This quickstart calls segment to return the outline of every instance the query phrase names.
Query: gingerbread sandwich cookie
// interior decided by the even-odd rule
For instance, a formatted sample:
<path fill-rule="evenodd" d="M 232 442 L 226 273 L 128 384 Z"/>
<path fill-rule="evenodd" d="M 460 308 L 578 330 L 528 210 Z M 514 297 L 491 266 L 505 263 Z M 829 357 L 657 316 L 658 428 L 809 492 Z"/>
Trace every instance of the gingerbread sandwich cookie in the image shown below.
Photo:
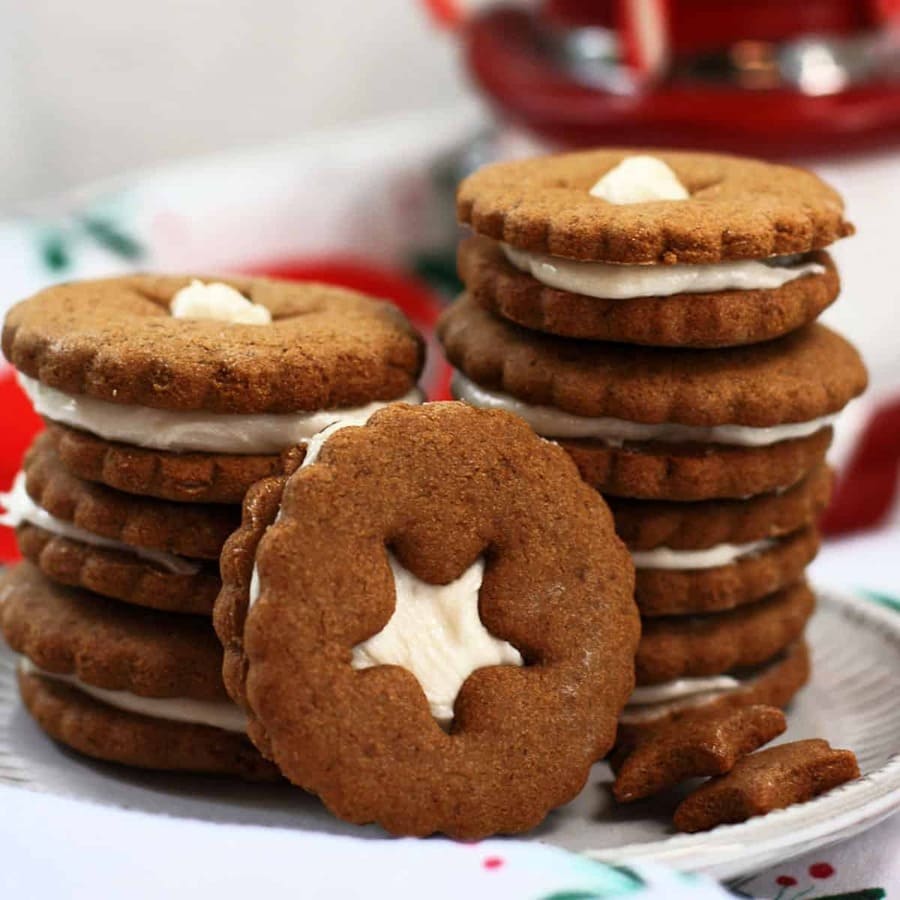
<path fill-rule="evenodd" d="M 602 499 L 581 481 L 565 452 L 538 437 L 519 419 L 506 413 L 478 411 L 457 402 L 414 407 L 398 404 L 375 414 L 364 427 L 331 428 L 312 441 L 302 466 L 291 475 L 256 486 L 245 500 L 244 523 L 222 553 L 223 591 L 216 605 L 215 624 L 226 650 L 225 681 L 231 695 L 248 711 L 250 737 L 292 782 L 316 794 L 337 816 L 354 823 L 376 822 L 395 834 L 424 835 L 436 832 L 467 839 L 528 830 L 582 789 L 592 764 L 610 750 L 619 714 L 633 686 L 633 658 L 639 631 L 631 564 Z"/>
<path fill-rule="evenodd" d="M 727 612 L 706 615 L 661 617 L 643 620 L 642 635 L 636 658 L 636 677 L 639 686 L 659 685 L 675 679 L 715 676 L 736 669 L 758 666 L 765 663 L 800 638 L 815 608 L 815 595 L 805 582 L 798 582 L 761 600 Z"/>
<path fill-rule="evenodd" d="M 724 347 L 771 340 L 813 321 L 839 294 L 839 277 L 824 247 L 854 230 L 844 219 L 841 196 L 809 171 L 752 160 L 711 154 L 625 150 L 596 150 L 490 165 L 467 178 L 458 190 L 458 218 L 477 233 L 460 248 L 460 275 L 476 303 L 520 325 L 567 337 L 663 346 Z"/>
<path fill-rule="evenodd" d="M 584 478 L 603 492 L 634 498 L 684 501 L 747 497 L 791 487 L 820 465 L 830 442 L 832 417 L 867 386 L 867 374 L 858 353 L 846 340 L 818 323 L 775 341 L 727 350 L 674 350 L 572 341 L 531 332 L 497 319 L 465 296 L 444 312 L 437 329 L 447 357 L 456 369 L 454 396 L 478 407 L 501 409 L 521 415 L 539 434 L 558 441 L 573 457 Z"/>
<path fill-rule="evenodd" d="M 423 363 L 423 343 L 398 309 L 347 290 L 311 283 L 298 284 L 260 279 L 196 279 L 169 277 L 133 276 L 54 286 L 13 307 L 4 321 L 2 344 L 36 410 L 55 426 L 52 433 L 59 453 L 74 472 L 126 491 L 180 501 L 240 502 L 247 487 L 258 478 L 278 470 L 278 453 L 333 422 L 355 420 L 394 400 L 418 401 L 416 382 Z"/>
<path fill-rule="evenodd" d="M 244 734 L 247 719 L 226 695 L 221 679 L 221 650 L 208 621 L 195 617 L 170 615 L 123 604 L 52 583 L 27 561 L 6 572 L 0 581 L 0 627 L 9 646 L 22 656 L 19 672 L 20 693 L 34 720 L 54 739 L 87 756 L 134 767 L 234 775 L 254 780 L 278 778 L 277 770 L 257 753 Z"/>
<path fill-rule="evenodd" d="M 130 495 L 74 477 L 60 463 L 47 436 L 39 436 L 26 455 L 22 470 L 9 494 L 0 497 L 0 503 L 6 510 L 3 523 L 15 526 L 21 552 L 53 580 L 132 603 L 175 612 L 210 614 L 220 586 L 217 560 L 226 539 L 239 523 L 239 508 L 215 504 L 183 504 Z"/>
<path fill-rule="evenodd" d="M 790 645 L 787 649 L 759 666 L 733 670 L 729 674 L 700 677 L 681 678 L 658 685 L 636 689 L 622 715 L 617 740 L 617 748 L 630 748 L 661 726 L 676 723 L 699 712 L 714 715 L 752 705 L 762 705 L 785 708 L 808 680 L 811 671 L 808 647 L 802 639 Z"/>

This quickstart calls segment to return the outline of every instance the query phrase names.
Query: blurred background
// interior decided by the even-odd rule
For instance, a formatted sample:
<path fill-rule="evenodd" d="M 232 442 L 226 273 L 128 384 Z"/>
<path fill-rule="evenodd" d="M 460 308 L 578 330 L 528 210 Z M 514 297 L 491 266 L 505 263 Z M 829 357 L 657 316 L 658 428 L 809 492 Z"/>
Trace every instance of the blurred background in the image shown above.
<path fill-rule="evenodd" d="M 536 0 L 532 2 L 467 0 L 162 0 L 147 5 L 98 0 L 0 0 L 0 310 L 51 281 L 144 269 L 256 272 L 349 284 L 396 300 L 426 332 L 455 289 L 453 191 L 460 177 L 486 161 L 552 149 L 603 144 L 676 146 L 733 151 L 792 161 L 813 167 L 842 191 L 859 235 L 835 248 L 845 285 L 843 298 L 825 317 L 860 345 L 873 374 L 873 389 L 849 412 L 835 451 L 838 464 L 864 473 L 843 494 L 869 498 L 831 512 L 833 533 L 899 521 L 896 481 L 900 446 L 900 370 L 896 233 L 900 203 L 900 1 L 891 0 Z M 9 370 L 0 368 L 0 403 L 6 423 L 0 459 L 0 485 L 9 480 L 35 423 L 28 415 Z M 443 392 L 447 376 L 436 359 L 427 377 L 434 396 Z"/>

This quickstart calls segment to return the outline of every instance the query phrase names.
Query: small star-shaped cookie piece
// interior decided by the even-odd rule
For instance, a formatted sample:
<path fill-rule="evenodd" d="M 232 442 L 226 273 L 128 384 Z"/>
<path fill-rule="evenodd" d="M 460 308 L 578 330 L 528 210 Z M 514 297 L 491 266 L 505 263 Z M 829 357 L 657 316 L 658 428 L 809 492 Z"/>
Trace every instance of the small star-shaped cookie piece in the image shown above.
<path fill-rule="evenodd" d="M 613 756 L 611 763 L 617 776 L 613 786 L 614 797 L 621 803 L 633 802 L 660 792 L 692 777 L 720 775 L 731 770 L 738 760 L 767 743 L 786 730 L 785 715 L 776 707 L 755 705 L 704 713 L 700 711 L 654 729 L 636 744 L 622 748 Z"/>
<path fill-rule="evenodd" d="M 735 823 L 798 803 L 803 803 L 861 775 L 853 751 L 832 749 L 825 740 L 814 739 L 785 744 L 755 753 L 740 760 L 728 774 L 712 779 L 686 798 L 675 811 L 674 824 L 679 831 L 694 832 L 709 830 L 721 824 Z"/>

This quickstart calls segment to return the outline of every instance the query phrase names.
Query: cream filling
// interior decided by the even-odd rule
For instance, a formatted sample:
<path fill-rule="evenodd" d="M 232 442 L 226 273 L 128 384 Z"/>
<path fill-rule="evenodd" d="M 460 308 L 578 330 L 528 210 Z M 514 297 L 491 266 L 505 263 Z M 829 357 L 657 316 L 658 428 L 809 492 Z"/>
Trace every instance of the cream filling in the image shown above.
<path fill-rule="evenodd" d="M 738 545 L 727 543 L 718 544 L 706 549 L 698 550 L 675 550 L 664 546 L 644 551 L 630 551 L 636 569 L 655 570 L 694 570 L 714 568 L 731 564 L 737 560 L 757 554 L 773 546 L 776 542 L 768 538 Z"/>
<path fill-rule="evenodd" d="M 101 548 L 126 552 L 160 567 L 173 574 L 192 575 L 202 570 L 200 564 L 171 553 L 143 548 L 100 536 L 52 515 L 34 502 L 26 491 L 24 472 L 19 472 L 9 493 L 0 493 L 0 503 L 7 511 L 0 515 L 0 524 L 14 528 L 25 522 L 57 535 Z"/>
<path fill-rule="evenodd" d="M 453 375 L 452 389 L 454 397 L 478 408 L 505 410 L 520 416 L 539 434 L 547 438 L 589 439 L 598 440 L 610 446 L 620 446 L 627 442 L 699 443 L 754 447 L 767 446 L 786 440 L 807 437 L 832 424 L 837 416 L 831 415 L 804 422 L 792 423 L 769 427 L 755 427 L 727 424 L 712 426 L 693 426 L 676 423 L 645 424 L 609 417 L 589 417 L 574 415 L 553 407 L 528 404 L 507 394 L 491 391 L 476 384 L 457 370 Z"/>
<path fill-rule="evenodd" d="M 785 659 L 781 654 L 772 661 L 750 673 L 740 677 L 725 675 L 677 679 L 663 684 L 637 687 L 633 692 L 620 719 L 623 724 L 633 724 L 652 720 L 661 715 L 681 710 L 701 707 L 731 693 L 751 687 Z"/>
<path fill-rule="evenodd" d="M 289 414 L 219 414 L 200 411 L 172 411 L 134 405 L 121 405 L 83 395 L 69 395 L 19 373 L 20 384 L 39 414 L 52 421 L 83 430 L 105 439 L 164 451 L 245 454 L 274 454 L 310 438 L 332 423 L 365 420 L 376 411 L 394 402 L 420 403 L 423 398 L 421 391 L 414 389 L 396 401 L 376 402 L 360 407 Z"/>
<path fill-rule="evenodd" d="M 388 560 L 394 578 L 395 604 L 391 618 L 381 631 L 352 649 L 351 665 L 357 670 L 384 665 L 402 666 L 413 674 L 423 689 L 433 716 L 443 728 L 453 720 L 455 700 L 462 685 L 472 672 L 483 667 L 499 665 L 524 665 L 520 653 L 510 644 L 490 634 L 481 622 L 478 609 L 479 594 L 484 574 L 484 561 L 480 558 L 458 578 L 446 585 L 436 585 L 425 582 L 403 567 L 393 555 L 388 552 Z M 313 464 L 327 440 L 344 425 L 337 423 L 309 441 L 303 467 Z M 260 583 L 257 569 L 254 565 L 250 586 L 248 609 L 255 604 L 260 594 Z"/>
<path fill-rule="evenodd" d="M 662 160 L 651 155 L 637 154 L 626 158 L 606 172 L 589 190 L 590 195 L 617 205 L 668 200 L 680 201 L 688 199 L 690 195 L 673 170 Z"/>
<path fill-rule="evenodd" d="M 719 676 L 686 678 L 678 679 L 658 685 L 640 686 L 635 688 L 628 702 L 628 707 L 652 706 L 686 698 L 716 692 L 726 692 L 740 687 L 740 681 L 732 676 L 720 675 Z"/>
<path fill-rule="evenodd" d="M 237 290 L 229 285 L 219 282 L 206 283 L 194 278 L 189 285 L 179 290 L 174 296 L 170 304 L 170 312 L 173 318 L 188 319 L 203 319 L 219 321 L 231 324 L 245 324 L 264 325 L 272 323 L 272 316 L 267 307 L 252 302 Z"/>
<path fill-rule="evenodd" d="M 229 701 L 204 701 L 187 698 L 156 698 L 140 696 L 129 692 L 103 689 L 88 684 L 74 676 L 48 672 L 35 666 L 31 661 L 23 657 L 20 661 L 20 670 L 28 675 L 36 675 L 69 685 L 103 703 L 121 710 L 158 719 L 209 726 L 232 732 L 246 733 L 247 718 L 237 706 Z"/>
<path fill-rule="evenodd" d="M 628 265 L 578 261 L 526 252 L 503 244 L 504 255 L 515 268 L 530 275 L 545 286 L 597 299 L 626 299 L 642 297 L 665 297 L 675 295 L 740 290 L 776 289 L 802 276 L 825 273 L 825 267 L 816 262 L 795 262 L 793 257 L 774 257 L 768 260 L 734 261 L 702 265 Z"/>

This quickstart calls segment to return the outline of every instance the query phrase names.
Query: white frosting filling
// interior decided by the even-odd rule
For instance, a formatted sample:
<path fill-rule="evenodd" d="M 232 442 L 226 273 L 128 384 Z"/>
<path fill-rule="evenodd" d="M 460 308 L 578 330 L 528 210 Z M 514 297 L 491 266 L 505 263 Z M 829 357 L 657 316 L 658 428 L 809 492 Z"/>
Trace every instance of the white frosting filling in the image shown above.
<path fill-rule="evenodd" d="M 788 258 L 775 258 L 769 261 L 749 260 L 724 262 L 705 265 L 628 265 L 578 261 L 525 252 L 503 244 L 504 254 L 515 268 L 529 274 L 544 285 L 571 293 L 602 299 L 626 299 L 640 297 L 663 297 L 673 295 L 738 290 L 774 289 L 806 275 L 825 273 L 825 267 L 816 262 L 790 262 Z"/>
<path fill-rule="evenodd" d="M 20 667 L 24 673 L 43 677 L 70 685 L 101 702 L 121 710 L 154 718 L 193 724 L 207 725 L 231 732 L 246 733 L 247 717 L 236 705 L 229 701 L 205 701 L 186 698 L 159 698 L 145 697 L 123 691 L 108 690 L 92 686 L 74 676 L 51 673 L 36 667 L 29 659 L 22 657 Z"/>
<path fill-rule="evenodd" d="M 134 405 L 121 405 L 83 395 L 69 395 L 20 373 L 19 381 L 38 413 L 50 420 L 95 434 L 104 439 L 165 451 L 246 454 L 273 454 L 308 439 L 332 423 L 363 421 L 376 411 L 392 402 L 420 403 L 424 395 L 416 388 L 397 401 L 375 402 L 362 407 L 287 414 L 219 414 L 200 411 L 172 411 Z"/>
<path fill-rule="evenodd" d="M 674 570 L 689 570 L 708 569 L 728 565 L 739 559 L 757 554 L 773 546 L 776 542 L 772 540 L 758 540 L 740 545 L 724 543 L 700 550 L 675 550 L 664 546 L 644 551 L 631 551 L 632 559 L 636 568 L 641 569 Z"/>
<path fill-rule="evenodd" d="M 780 655 L 772 661 L 750 673 L 740 677 L 724 675 L 678 679 L 658 685 L 636 687 L 620 719 L 621 723 L 628 724 L 650 721 L 663 714 L 680 710 L 701 707 L 731 693 L 751 687 L 775 667 L 783 662 L 784 656 Z"/>
<path fill-rule="evenodd" d="M 628 702 L 628 707 L 651 706 L 714 692 L 726 692 L 740 687 L 739 679 L 726 675 L 707 677 L 683 678 L 657 685 L 639 686 L 635 688 Z"/>
<path fill-rule="evenodd" d="M 648 155 L 635 155 L 624 159 L 605 174 L 593 185 L 589 192 L 593 196 L 614 204 L 627 204 L 667 200 L 684 200 L 689 198 L 689 193 L 671 168 L 659 158 Z"/>
<path fill-rule="evenodd" d="M 575 415 L 553 407 L 532 405 L 503 393 L 491 391 L 476 384 L 458 371 L 453 376 L 452 390 L 455 397 L 479 408 L 507 410 L 525 419 L 538 434 L 550 438 L 587 439 L 599 440 L 611 446 L 619 446 L 630 441 L 649 441 L 669 443 L 696 443 L 754 447 L 767 446 L 786 440 L 806 437 L 832 424 L 836 416 L 831 415 L 804 422 L 767 427 L 753 427 L 737 425 L 693 426 L 676 423 L 645 424 L 609 417 L 587 417 Z"/>
<path fill-rule="evenodd" d="M 487 666 L 502 665 L 522 666 L 522 656 L 512 645 L 493 636 L 486 630 L 479 617 L 478 601 L 485 563 L 480 559 L 455 580 L 447 585 L 433 585 L 420 580 L 389 554 L 389 560 L 395 584 L 395 609 L 386 626 L 379 633 L 353 648 L 352 665 L 356 670 L 381 665 L 397 665 L 409 670 L 418 680 L 428 700 L 432 715 L 444 727 L 453 720 L 455 700 L 462 685 L 473 671 Z"/>
<path fill-rule="evenodd" d="M 0 493 L 0 503 L 7 511 L 0 515 L 0 524 L 14 528 L 25 522 L 57 535 L 101 548 L 126 552 L 158 566 L 173 574 L 192 575 L 200 571 L 200 564 L 170 553 L 138 547 L 98 535 L 52 515 L 34 502 L 26 491 L 24 472 L 19 472 L 9 493 Z"/>
<path fill-rule="evenodd" d="M 219 282 L 205 283 L 195 279 L 190 284 L 177 292 L 170 303 L 170 313 L 174 318 L 215 320 L 230 323 L 263 325 L 272 323 L 271 313 L 265 306 L 253 303 L 237 290 L 229 285 Z"/>
<path fill-rule="evenodd" d="M 461 686 L 473 671 L 487 666 L 524 664 L 521 655 L 512 645 L 491 635 L 481 622 L 478 609 L 479 594 L 484 572 L 484 561 L 480 558 L 458 578 L 446 585 L 436 585 L 425 582 L 403 567 L 393 555 L 387 554 L 394 580 L 395 606 L 391 618 L 380 632 L 353 648 L 351 664 L 356 670 L 382 665 L 402 666 L 414 675 L 423 689 L 433 716 L 443 728 L 452 721 L 454 704 Z M 317 459 L 322 447 L 333 434 L 350 423 L 336 423 L 309 441 L 302 467 L 312 465 Z M 248 610 L 260 596 L 259 570 L 254 565 L 249 592 Z"/>

